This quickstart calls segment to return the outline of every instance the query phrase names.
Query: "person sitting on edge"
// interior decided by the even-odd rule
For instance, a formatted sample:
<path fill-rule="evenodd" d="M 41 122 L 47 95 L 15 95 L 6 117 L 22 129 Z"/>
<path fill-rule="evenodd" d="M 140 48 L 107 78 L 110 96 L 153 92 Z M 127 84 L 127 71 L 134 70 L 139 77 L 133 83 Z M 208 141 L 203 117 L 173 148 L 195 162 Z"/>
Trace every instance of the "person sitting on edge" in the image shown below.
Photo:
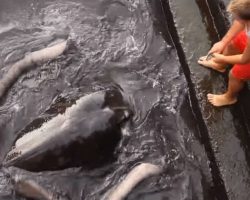
<path fill-rule="evenodd" d="M 211 59 L 207 59 L 207 55 L 202 57 L 198 60 L 198 63 L 204 66 L 220 72 L 225 72 L 226 64 L 230 64 L 234 65 L 229 74 L 229 78 L 228 87 L 227 91 L 223 94 L 218 95 L 216 94 L 208 94 L 207 96 L 208 100 L 212 105 L 217 106 L 222 106 L 229 105 L 233 104 L 237 102 L 238 93 L 242 90 L 245 82 L 250 79 L 250 0 L 232 0 L 229 4 L 227 9 L 229 13 L 231 13 L 234 19 L 230 28 L 226 34 L 221 41 L 215 43 L 208 53 L 208 55 L 212 55 Z"/>

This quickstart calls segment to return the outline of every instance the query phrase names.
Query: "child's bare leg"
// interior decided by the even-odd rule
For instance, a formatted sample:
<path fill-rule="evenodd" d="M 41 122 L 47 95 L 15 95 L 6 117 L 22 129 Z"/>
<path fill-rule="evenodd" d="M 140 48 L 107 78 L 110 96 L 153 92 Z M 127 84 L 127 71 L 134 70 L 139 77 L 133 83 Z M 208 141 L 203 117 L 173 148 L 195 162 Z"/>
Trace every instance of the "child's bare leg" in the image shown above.
<path fill-rule="evenodd" d="M 206 60 L 206 56 L 204 56 L 199 58 L 198 63 L 204 66 L 205 67 L 213 69 L 220 72 L 225 72 L 225 69 L 227 65 L 227 63 L 218 63 L 213 60 L 213 58 L 212 58 L 208 60 Z M 223 55 L 233 55 L 240 54 L 240 52 L 237 48 L 236 50 L 235 46 L 231 43 L 228 45 L 227 46 L 223 52 Z"/>
<path fill-rule="evenodd" d="M 230 70 L 229 78 L 228 89 L 226 93 L 220 95 L 212 94 L 208 94 L 207 97 L 209 102 L 215 106 L 222 106 L 229 105 L 233 104 L 237 102 L 237 98 L 238 94 L 242 89 L 244 85 L 244 81 L 236 78 L 234 78 Z"/>

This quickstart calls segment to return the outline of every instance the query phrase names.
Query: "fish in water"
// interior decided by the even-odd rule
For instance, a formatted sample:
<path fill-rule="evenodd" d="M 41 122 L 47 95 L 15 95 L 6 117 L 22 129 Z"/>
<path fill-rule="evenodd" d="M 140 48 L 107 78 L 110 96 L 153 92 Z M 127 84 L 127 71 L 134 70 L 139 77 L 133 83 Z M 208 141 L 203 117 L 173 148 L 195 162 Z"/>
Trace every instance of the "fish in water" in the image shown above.
<path fill-rule="evenodd" d="M 121 200 L 125 199 L 130 192 L 142 181 L 147 178 L 151 176 L 159 175 L 162 171 L 163 170 L 160 166 L 148 163 L 141 163 L 132 169 L 125 178 L 124 180 L 123 180 L 103 197 L 103 200 Z"/>
<path fill-rule="evenodd" d="M 43 184 L 41 184 L 41 180 L 39 181 L 34 174 L 14 167 L 4 168 L 4 171 L 8 177 L 10 177 L 11 182 L 13 185 L 13 190 L 22 197 L 31 198 L 35 200 L 53 200 L 57 199 L 64 200 L 69 200 L 67 193 L 63 193 L 59 192 L 60 190 L 55 191 L 55 188 L 53 189 Z M 121 200 L 125 199 L 138 184 L 147 178 L 161 174 L 164 171 L 162 166 L 149 163 L 140 163 L 134 167 L 128 173 L 121 182 L 116 185 L 105 194 L 100 200 Z"/>
<path fill-rule="evenodd" d="M 67 44 L 66 40 L 54 45 L 31 53 L 27 55 L 22 59 L 15 63 L 10 69 L 3 77 L 0 81 L 0 98 L 2 98 L 2 97 L 6 91 L 24 71 L 28 70 L 28 69 L 36 64 L 39 64 L 55 58 L 62 54 L 66 48 Z"/>
<path fill-rule="evenodd" d="M 19 197 L 35 200 L 69 200 L 68 195 L 63 192 L 60 191 L 60 189 L 56 189 L 48 184 L 41 183 L 39 180 L 39 173 L 34 173 L 25 171 L 18 168 L 12 167 L 8 167 L 10 168 L 2 168 L 1 171 L 5 176 L 9 184 L 9 188 L 10 190 L 11 188 L 13 196 L 9 199 L 19 199 Z M 2 200 L 1 195 L 0 198 Z"/>
<path fill-rule="evenodd" d="M 52 200 L 56 198 L 53 198 L 53 194 L 51 194 L 33 180 L 25 179 L 19 179 L 15 180 L 15 187 L 14 189 L 16 193 L 27 198 L 31 198 L 37 200 Z"/>
<path fill-rule="evenodd" d="M 78 99 L 74 105 L 66 109 L 65 113 L 56 115 L 57 116 L 46 122 L 39 128 L 27 133 L 16 141 L 11 151 L 8 153 L 3 162 L 4 167 L 13 166 L 32 171 L 57 170 L 73 167 L 85 166 L 93 167 L 98 166 L 109 159 L 114 152 L 116 146 L 120 140 L 121 136 L 121 129 L 123 124 L 128 120 L 132 113 L 120 90 L 118 89 L 110 89 L 89 94 Z"/>

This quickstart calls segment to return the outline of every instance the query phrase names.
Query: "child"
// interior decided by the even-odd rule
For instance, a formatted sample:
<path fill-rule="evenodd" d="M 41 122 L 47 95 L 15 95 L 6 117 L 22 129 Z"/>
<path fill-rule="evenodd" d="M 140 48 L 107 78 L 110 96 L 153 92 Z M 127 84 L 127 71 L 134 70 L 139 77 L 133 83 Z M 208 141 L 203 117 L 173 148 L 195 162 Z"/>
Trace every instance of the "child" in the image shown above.
<path fill-rule="evenodd" d="M 225 68 L 227 64 L 232 64 L 234 65 L 229 74 L 229 78 L 228 87 L 227 91 L 223 94 L 218 95 L 216 94 L 208 94 L 207 97 L 209 102 L 215 106 L 221 106 L 230 105 L 236 103 L 238 94 L 243 87 L 246 80 L 250 80 L 250 0 L 233 0 L 229 3 L 228 10 L 232 15 L 234 19 L 232 24 L 230 28 L 222 40 L 214 44 L 208 54 L 212 54 L 212 58 L 208 60 L 206 56 L 202 57 L 198 60 L 198 63 L 204 66 L 215 70 L 221 72 L 225 72 Z"/>

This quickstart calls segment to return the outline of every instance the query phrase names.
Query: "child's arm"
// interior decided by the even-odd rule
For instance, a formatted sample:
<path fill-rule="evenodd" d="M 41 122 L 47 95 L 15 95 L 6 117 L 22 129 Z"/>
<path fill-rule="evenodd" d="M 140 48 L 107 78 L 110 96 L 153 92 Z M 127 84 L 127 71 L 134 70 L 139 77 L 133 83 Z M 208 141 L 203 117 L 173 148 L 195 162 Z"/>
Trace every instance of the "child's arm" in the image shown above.
<path fill-rule="evenodd" d="M 222 39 L 222 40 L 214 44 L 213 46 L 208 53 L 222 53 L 225 48 L 230 42 L 239 32 L 243 30 L 245 26 L 242 22 L 238 20 L 234 20 L 230 28 L 226 34 Z"/>
<path fill-rule="evenodd" d="M 244 51 L 243 54 L 234 55 L 228 56 L 223 56 L 225 55 L 215 53 L 213 56 L 214 57 L 214 61 L 217 62 L 221 62 L 231 64 L 245 64 L 250 63 L 250 37 L 248 37 L 247 46 Z"/>

